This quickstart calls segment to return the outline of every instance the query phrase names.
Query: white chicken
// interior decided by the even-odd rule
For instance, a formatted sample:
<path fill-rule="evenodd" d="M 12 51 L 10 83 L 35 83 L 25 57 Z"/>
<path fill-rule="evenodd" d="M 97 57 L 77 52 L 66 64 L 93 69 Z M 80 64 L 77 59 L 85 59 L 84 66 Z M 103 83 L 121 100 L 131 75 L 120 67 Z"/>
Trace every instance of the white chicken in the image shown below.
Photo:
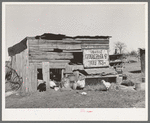
<path fill-rule="evenodd" d="M 86 87 L 85 86 L 85 80 L 78 80 L 77 83 L 77 87 L 82 88 Z"/>
<path fill-rule="evenodd" d="M 101 80 L 102 83 L 106 86 L 107 90 L 108 90 L 111 85 L 110 83 L 105 81 L 106 80 Z"/>
<path fill-rule="evenodd" d="M 49 82 L 50 88 L 55 88 L 56 86 L 55 82 L 51 80 Z"/>

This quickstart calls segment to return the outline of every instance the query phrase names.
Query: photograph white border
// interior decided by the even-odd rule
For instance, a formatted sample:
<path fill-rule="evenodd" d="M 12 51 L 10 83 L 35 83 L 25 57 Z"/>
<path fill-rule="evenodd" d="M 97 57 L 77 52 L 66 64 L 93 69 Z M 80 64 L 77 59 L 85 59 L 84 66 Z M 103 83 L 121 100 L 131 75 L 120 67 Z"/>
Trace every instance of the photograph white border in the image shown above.
<path fill-rule="evenodd" d="M 148 119 L 148 3 L 146 2 L 97 2 L 91 3 L 93 2 L 83 2 L 85 3 L 77 2 L 66 2 L 68 3 L 62 2 L 64 3 L 59 2 L 55 3 L 56 2 L 43 2 L 45 3 L 39 2 L 3 2 L 2 5 L 2 120 L 5 121 L 24 121 L 28 120 L 33 121 L 68 121 L 66 120 L 75 121 L 147 121 Z M 145 78 L 146 88 L 146 92 L 145 99 L 146 107 L 144 108 L 117 108 L 113 109 L 109 108 L 101 108 L 97 109 L 97 108 L 76 109 L 63 108 L 62 110 L 61 108 L 53 109 L 48 108 L 42 109 L 31 109 L 33 108 L 27 109 L 24 108 L 20 109 L 21 108 L 15 109 L 6 109 L 5 106 L 5 47 L 6 49 L 5 42 L 5 9 L 6 5 L 10 5 L 10 4 L 14 5 L 19 4 L 44 4 L 59 4 L 64 5 L 62 4 L 68 5 L 72 4 L 70 5 L 77 4 L 75 5 L 86 4 L 145 4 L 145 15 L 146 19 L 145 26 L 145 33 L 146 41 L 145 39 L 146 48 L 145 46 L 146 54 L 146 68 L 145 66 L 146 74 Z"/>

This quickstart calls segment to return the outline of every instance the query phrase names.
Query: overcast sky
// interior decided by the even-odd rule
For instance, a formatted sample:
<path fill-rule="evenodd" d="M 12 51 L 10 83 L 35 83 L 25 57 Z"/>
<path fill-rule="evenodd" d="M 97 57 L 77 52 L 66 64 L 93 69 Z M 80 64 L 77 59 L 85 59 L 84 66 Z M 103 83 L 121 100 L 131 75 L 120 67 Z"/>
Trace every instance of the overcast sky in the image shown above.
<path fill-rule="evenodd" d="M 144 48 L 145 46 L 145 4 L 91 4 L 85 5 L 81 4 L 77 5 L 69 4 L 68 5 L 62 4 L 47 4 L 43 5 L 39 4 L 33 5 L 30 4 L 26 5 L 14 5 L 6 5 L 5 10 L 5 33 L 6 51 L 5 49 L 6 60 L 8 59 L 8 55 L 7 51 L 8 47 L 9 47 L 19 42 L 27 36 L 34 36 L 39 35 L 50 32 L 50 33 L 63 34 L 70 36 L 85 35 L 93 36 L 97 35 L 104 36 L 113 36 L 110 40 L 110 54 L 114 52 L 113 44 L 118 41 L 123 42 L 127 45 L 126 51 L 136 50 L 139 48 Z"/>

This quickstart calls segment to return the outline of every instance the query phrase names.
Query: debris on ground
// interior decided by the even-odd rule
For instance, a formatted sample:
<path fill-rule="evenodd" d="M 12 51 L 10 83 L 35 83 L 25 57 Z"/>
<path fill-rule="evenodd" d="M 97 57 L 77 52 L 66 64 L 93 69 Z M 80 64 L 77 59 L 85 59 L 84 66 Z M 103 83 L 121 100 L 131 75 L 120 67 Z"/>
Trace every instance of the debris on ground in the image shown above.
<path fill-rule="evenodd" d="M 17 93 L 14 91 L 9 91 L 5 93 L 5 97 L 7 97 L 11 95 Z"/>
<path fill-rule="evenodd" d="M 132 91 L 136 91 L 134 88 L 134 86 L 126 86 L 113 83 L 112 83 L 109 89 L 109 91 L 125 91 L 123 92 Z"/>
<path fill-rule="evenodd" d="M 115 91 L 113 90 L 118 91 L 119 91 L 119 84 L 113 83 L 111 83 L 111 85 L 109 89 L 107 90 L 111 91 Z"/>
<path fill-rule="evenodd" d="M 97 87 L 95 87 L 95 91 L 107 91 L 107 90 L 106 86 L 102 83 L 101 84 L 97 84 Z"/>
<path fill-rule="evenodd" d="M 80 93 L 83 95 L 87 95 L 87 93 L 85 92 Z"/>
<path fill-rule="evenodd" d="M 123 76 L 123 80 L 127 80 L 127 78 L 128 78 L 126 74 L 121 75 Z"/>
<path fill-rule="evenodd" d="M 145 83 L 135 83 L 135 90 L 139 91 L 140 90 L 145 90 Z"/>
<path fill-rule="evenodd" d="M 54 87 L 54 90 L 57 91 L 61 88 L 58 87 Z"/>
<path fill-rule="evenodd" d="M 66 78 L 63 78 L 61 82 L 62 82 L 64 88 L 70 88 L 70 82 L 69 78 L 65 77 Z"/>
<path fill-rule="evenodd" d="M 63 87 L 59 89 L 61 92 L 64 91 L 72 91 L 72 89 L 71 88 L 67 88 Z"/>
<path fill-rule="evenodd" d="M 121 85 L 128 86 L 134 86 L 134 83 L 130 80 L 124 80 L 121 84 Z"/>
<path fill-rule="evenodd" d="M 121 90 L 125 92 L 130 91 L 136 91 L 133 86 L 127 87 L 129 86 L 119 85 L 119 90 Z"/>

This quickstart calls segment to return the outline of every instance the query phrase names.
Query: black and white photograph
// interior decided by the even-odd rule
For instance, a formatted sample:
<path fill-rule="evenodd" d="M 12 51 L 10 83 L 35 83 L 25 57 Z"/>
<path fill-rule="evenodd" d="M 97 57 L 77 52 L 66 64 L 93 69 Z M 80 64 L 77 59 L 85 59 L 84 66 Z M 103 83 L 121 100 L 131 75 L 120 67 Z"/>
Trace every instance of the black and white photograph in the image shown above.
<path fill-rule="evenodd" d="M 144 121 L 148 120 L 148 2 L 71 2 L 3 2 L 2 5 L 2 118 L 4 121 L 9 120 L 17 121 L 34 120 L 43 121 L 58 120 L 89 121 L 93 120 L 106 121 Z"/>

